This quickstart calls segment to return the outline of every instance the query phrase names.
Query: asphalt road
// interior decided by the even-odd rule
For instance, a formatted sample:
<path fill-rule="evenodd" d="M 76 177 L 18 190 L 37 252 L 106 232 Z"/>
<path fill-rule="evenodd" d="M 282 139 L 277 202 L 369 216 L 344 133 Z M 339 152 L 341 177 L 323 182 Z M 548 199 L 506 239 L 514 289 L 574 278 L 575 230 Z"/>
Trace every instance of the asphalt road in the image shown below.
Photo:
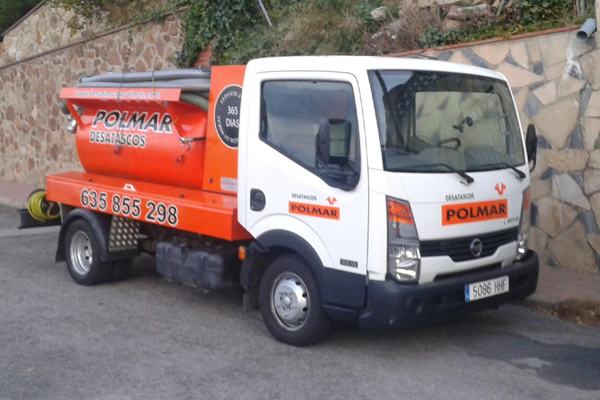
<path fill-rule="evenodd" d="M 28 234 L 12 230 L 18 221 L 13 211 L 0 207 L 0 399 L 385 399 L 600 399 L 600 330 L 576 325 L 539 314 L 520 306 L 506 306 L 497 311 L 485 312 L 451 324 L 398 333 L 370 334 L 352 329 L 339 329 L 326 341 L 313 347 L 301 349 L 283 345 L 270 338 L 257 312 L 243 312 L 241 305 L 241 293 L 235 291 L 207 293 L 164 281 L 152 270 L 152 258 L 142 257 L 136 263 L 133 277 L 127 281 L 90 288 L 74 285 L 63 264 L 53 261 L 57 237 L 56 232 Z"/>

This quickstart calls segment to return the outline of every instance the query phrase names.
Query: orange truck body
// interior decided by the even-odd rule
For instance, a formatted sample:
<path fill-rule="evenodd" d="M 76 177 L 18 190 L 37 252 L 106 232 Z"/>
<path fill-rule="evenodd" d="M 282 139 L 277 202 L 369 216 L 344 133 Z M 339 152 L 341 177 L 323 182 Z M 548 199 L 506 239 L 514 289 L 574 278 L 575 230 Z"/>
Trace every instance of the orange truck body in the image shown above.
<path fill-rule="evenodd" d="M 212 68 L 208 112 L 183 101 L 181 89 L 65 88 L 60 93 L 77 123 L 76 142 L 78 154 L 84 172 L 70 172 L 49 176 L 47 180 L 47 198 L 52 201 L 74 207 L 79 207 L 229 241 L 240 241 L 250 239 L 250 234 L 237 222 L 237 147 L 225 142 L 217 132 L 217 125 L 223 123 L 215 113 L 216 105 L 223 90 L 232 86 L 242 88 L 245 66 L 225 66 Z"/>

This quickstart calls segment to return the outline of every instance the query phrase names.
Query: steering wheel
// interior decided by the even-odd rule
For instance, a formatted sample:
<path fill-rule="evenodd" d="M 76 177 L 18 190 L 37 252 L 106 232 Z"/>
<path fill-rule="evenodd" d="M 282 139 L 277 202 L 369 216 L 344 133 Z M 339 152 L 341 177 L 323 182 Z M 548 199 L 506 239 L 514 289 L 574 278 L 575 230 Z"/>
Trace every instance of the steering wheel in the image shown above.
<path fill-rule="evenodd" d="M 461 147 L 462 143 L 461 139 L 456 137 L 452 137 L 454 138 L 450 138 L 442 140 L 437 143 L 437 147 L 441 147 L 445 145 L 446 144 L 454 142 L 455 144 L 456 145 L 452 148 L 455 150 L 456 150 Z"/>

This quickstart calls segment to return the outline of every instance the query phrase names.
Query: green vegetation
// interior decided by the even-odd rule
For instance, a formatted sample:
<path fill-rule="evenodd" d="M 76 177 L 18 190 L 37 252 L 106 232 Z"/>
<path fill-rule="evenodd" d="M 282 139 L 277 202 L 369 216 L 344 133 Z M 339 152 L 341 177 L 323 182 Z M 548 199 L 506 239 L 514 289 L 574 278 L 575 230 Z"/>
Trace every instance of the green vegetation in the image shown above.
<path fill-rule="evenodd" d="M 518 15 L 521 17 L 521 23 L 525 25 L 534 24 L 544 21 L 557 21 L 572 16 L 572 12 L 574 8 L 574 1 L 556 0 L 521 0 L 516 3 L 515 7 Z M 593 1 L 589 3 L 593 6 Z"/>
<path fill-rule="evenodd" d="M 247 35 L 245 31 L 258 26 L 264 22 L 261 16 L 255 0 L 232 0 L 226 1 L 197 0 L 185 2 L 190 5 L 184 19 L 184 40 L 183 47 L 178 55 L 178 65 L 192 65 L 196 59 L 199 52 L 211 45 L 215 55 L 222 59 L 229 50 L 236 47 L 238 42 L 243 41 Z"/>
<path fill-rule="evenodd" d="M 40 0 L 0 0 L 0 33 L 4 32 L 7 29 L 16 22 L 30 10 L 39 3 Z"/>
<path fill-rule="evenodd" d="M 381 0 L 263 0 L 274 25 L 270 28 L 256 0 L 231 0 L 225 1 L 203 0 L 152 1 L 148 0 L 50 0 L 51 4 L 74 11 L 76 16 L 70 23 L 71 28 L 76 30 L 85 28 L 88 24 L 101 18 L 111 26 L 132 22 L 157 19 L 168 10 L 184 10 L 184 43 L 177 57 L 177 63 L 182 66 L 192 65 L 199 52 L 211 44 L 216 63 L 242 63 L 253 57 L 272 55 L 359 53 L 367 36 L 375 32 L 379 26 L 370 17 L 369 11 L 382 4 Z"/>
<path fill-rule="evenodd" d="M 229 46 L 214 49 L 216 61 L 224 63 L 243 63 L 252 58 L 264 56 L 314 54 L 361 54 L 366 40 L 379 29 L 380 25 L 374 22 L 368 13 L 382 3 L 379 1 L 360 0 L 356 1 L 342 0 L 317 0 L 299 1 L 271 0 L 268 4 L 269 13 L 275 25 L 269 27 L 264 17 L 237 30 Z M 256 0 L 252 2 L 256 8 Z"/>
<path fill-rule="evenodd" d="M 423 9 L 400 0 L 262 0 L 274 25 L 270 27 L 256 0 L 170 0 L 153 1 L 149 0 L 51 0 L 52 4 L 73 10 L 76 15 L 72 28 L 81 29 L 86 23 L 102 18 L 113 25 L 159 19 L 170 9 L 183 12 L 184 30 L 183 45 L 177 57 L 178 64 L 185 67 L 193 64 L 199 52 L 211 45 L 215 63 L 244 63 L 253 58 L 264 56 L 315 54 L 382 54 L 498 37 L 568 25 L 581 22 L 586 16 L 575 11 L 584 0 L 515 0 L 497 16 L 491 14 L 484 18 L 475 18 L 462 22 L 459 29 L 443 29 L 443 20 L 449 10 L 437 7 Z M 386 17 L 379 21 L 372 19 L 371 11 L 380 6 L 386 6 Z M 391 32 L 390 24 L 397 19 L 400 27 Z M 593 1 L 589 0 L 587 13 L 592 13 Z"/>
<path fill-rule="evenodd" d="M 139 23 L 152 19 L 159 19 L 163 12 L 177 10 L 183 3 L 189 3 L 189 1 L 179 0 L 172 1 L 166 0 L 49 0 L 50 5 L 72 11 L 74 15 L 69 22 L 69 26 L 72 31 L 78 31 L 87 28 L 91 23 L 101 21 L 105 23 L 108 27 L 116 27 L 131 23 Z"/>
<path fill-rule="evenodd" d="M 517 0 L 512 7 L 508 8 L 498 17 L 481 21 L 470 21 L 465 29 L 442 31 L 441 27 L 437 26 L 428 27 L 420 37 L 422 47 L 433 47 L 458 43 L 481 40 L 498 37 L 509 37 L 517 34 L 531 32 L 582 23 L 586 18 L 594 15 L 593 1 L 590 1 L 584 15 L 576 15 L 574 0 Z"/>

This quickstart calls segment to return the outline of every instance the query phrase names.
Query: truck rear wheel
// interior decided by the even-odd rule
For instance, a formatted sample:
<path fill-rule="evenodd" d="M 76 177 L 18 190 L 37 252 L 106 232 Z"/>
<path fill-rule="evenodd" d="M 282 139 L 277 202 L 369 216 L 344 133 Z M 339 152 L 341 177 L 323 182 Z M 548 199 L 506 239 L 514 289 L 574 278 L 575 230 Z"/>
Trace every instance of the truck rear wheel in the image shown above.
<path fill-rule="evenodd" d="M 112 263 L 102 262 L 99 258 L 100 250 L 99 252 L 98 241 L 90 224 L 83 219 L 77 219 L 71 223 L 67 230 L 64 243 L 64 252 L 68 270 L 71 276 L 76 283 L 87 286 L 100 284 L 106 282 L 110 277 L 113 267 Z"/>
<path fill-rule="evenodd" d="M 285 255 L 276 259 L 269 265 L 262 278 L 260 287 L 259 300 L 261 313 L 266 326 L 270 333 L 281 342 L 296 346 L 303 346 L 315 343 L 324 337 L 330 331 L 331 323 L 323 311 L 321 299 L 316 280 L 305 262 L 295 255 Z"/>

